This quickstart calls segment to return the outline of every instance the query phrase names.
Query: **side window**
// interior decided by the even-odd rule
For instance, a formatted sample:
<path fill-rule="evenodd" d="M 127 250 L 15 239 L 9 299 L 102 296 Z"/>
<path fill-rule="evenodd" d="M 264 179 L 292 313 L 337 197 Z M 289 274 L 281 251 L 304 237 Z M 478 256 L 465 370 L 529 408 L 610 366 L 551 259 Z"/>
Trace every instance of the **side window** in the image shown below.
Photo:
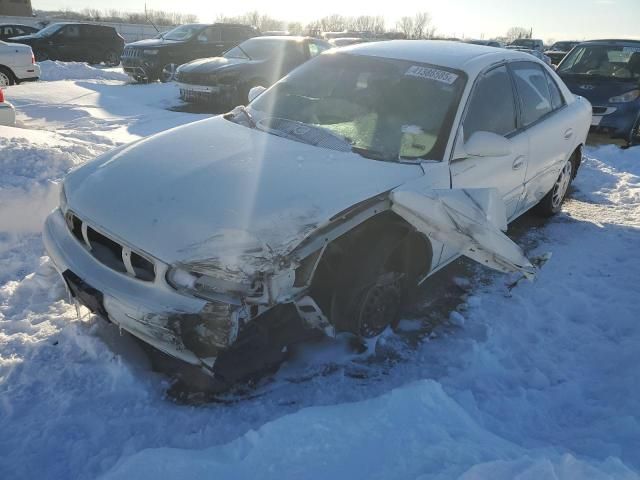
<path fill-rule="evenodd" d="M 7 26 L 3 28 L 2 34 L 5 36 L 9 37 L 13 35 L 13 28 L 8 26 Z"/>
<path fill-rule="evenodd" d="M 221 41 L 221 29 L 218 27 L 208 27 L 198 35 L 197 40 L 202 43 L 210 43 L 217 42 Z"/>
<path fill-rule="evenodd" d="M 80 26 L 78 25 L 66 25 L 68 26 L 64 27 L 61 33 L 61 36 L 68 39 L 72 39 L 79 38 L 80 36 Z"/>
<path fill-rule="evenodd" d="M 527 126 L 535 122 L 547 114 L 552 111 L 552 102 L 546 75 L 541 66 L 530 62 L 517 62 L 512 65 L 516 86 L 520 101 L 523 126 Z"/>
<path fill-rule="evenodd" d="M 238 27 L 222 27 L 222 40 L 226 42 L 231 42 L 236 44 L 241 42 L 248 38 L 249 38 L 247 33 L 245 29 Z"/>
<path fill-rule="evenodd" d="M 516 115 L 514 95 L 509 73 L 504 65 L 489 71 L 478 80 L 473 90 L 463 125 L 465 142 L 469 139 L 472 134 L 478 131 L 487 131 L 504 136 L 516 130 Z"/>
<path fill-rule="evenodd" d="M 554 79 L 546 71 L 544 76 L 546 76 L 552 104 L 552 108 L 555 110 L 563 106 L 565 103 L 564 99 L 558 86 Z"/>

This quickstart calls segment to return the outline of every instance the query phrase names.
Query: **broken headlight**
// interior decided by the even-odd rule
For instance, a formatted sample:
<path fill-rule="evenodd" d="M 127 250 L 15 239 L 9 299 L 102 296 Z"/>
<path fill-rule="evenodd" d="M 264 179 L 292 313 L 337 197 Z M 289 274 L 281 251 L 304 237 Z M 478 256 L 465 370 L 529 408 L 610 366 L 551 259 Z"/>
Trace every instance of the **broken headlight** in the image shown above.
<path fill-rule="evenodd" d="M 230 296 L 243 296 L 250 292 L 252 286 L 246 283 L 216 276 L 209 275 L 177 267 L 169 269 L 166 276 L 167 282 L 174 288 L 178 290 L 184 290 L 201 297 L 208 299 L 216 299 L 221 295 Z"/>

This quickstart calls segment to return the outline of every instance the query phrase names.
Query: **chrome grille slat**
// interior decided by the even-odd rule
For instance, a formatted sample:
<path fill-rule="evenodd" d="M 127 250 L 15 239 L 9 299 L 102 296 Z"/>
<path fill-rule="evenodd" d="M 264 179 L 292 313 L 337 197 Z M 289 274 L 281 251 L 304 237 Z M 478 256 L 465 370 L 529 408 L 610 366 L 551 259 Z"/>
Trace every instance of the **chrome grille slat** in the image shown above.
<path fill-rule="evenodd" d="M 96 260 L 111 269 L 126 274 L 142 281 L 154 281 L 156 277 L 156 264 L 139 253 L 98 231 L 71 212 L 67 212 L 67 226 L 74 237 L 83 244 Z"/>

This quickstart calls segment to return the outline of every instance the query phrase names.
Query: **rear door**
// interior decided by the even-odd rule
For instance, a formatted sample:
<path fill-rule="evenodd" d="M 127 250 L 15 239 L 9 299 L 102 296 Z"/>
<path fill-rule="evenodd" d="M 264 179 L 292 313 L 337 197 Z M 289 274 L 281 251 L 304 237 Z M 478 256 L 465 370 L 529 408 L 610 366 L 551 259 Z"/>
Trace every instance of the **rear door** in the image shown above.
<path fill-rule="evenodd" d="M 524 182 L 524 194 L 518 210 L 523 212 L 537 203 L 550 191 L 559 175 L 560 171 L 572 153 L 575 133 L 572 128 L 573 116 L 553 78 L 547 73 L 544 67 L 534 62 L 523 61 L 510 64 L 518 96 L 521 128 L 526 131 L 529 137 L 530 151 Z"/>

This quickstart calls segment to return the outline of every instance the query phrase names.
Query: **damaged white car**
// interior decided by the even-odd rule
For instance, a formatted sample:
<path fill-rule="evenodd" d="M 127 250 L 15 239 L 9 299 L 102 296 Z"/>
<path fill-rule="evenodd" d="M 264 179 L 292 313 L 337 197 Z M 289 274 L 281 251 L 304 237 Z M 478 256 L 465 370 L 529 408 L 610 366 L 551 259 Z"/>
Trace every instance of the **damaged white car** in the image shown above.
<path fill-rule="evenodd" d="M 252 102 L 225 115 L 183 126 L 120 148 L 70 173 L 64 181 L 60 205 L 47 219 L 44 234 L 46 248 L 76 301 L 160 350 L 232 382 L 271 360 L 310 331 L 347 331 L 362 337 L 375 336 L 397 321 L 403 300 L 413 287 L 462 254 L 496 270 L 534 277 L 535 269 L 504 232 L 509 222 L 533 207 L 548 215 L 558 211 L 577 169 L 591 120 L 591 105 L 570 93 L 551 68 L 526 53 L 458 43 L 427 41 L 375 42 L 323 53 L 265 91 L 251 90 Z"/>

